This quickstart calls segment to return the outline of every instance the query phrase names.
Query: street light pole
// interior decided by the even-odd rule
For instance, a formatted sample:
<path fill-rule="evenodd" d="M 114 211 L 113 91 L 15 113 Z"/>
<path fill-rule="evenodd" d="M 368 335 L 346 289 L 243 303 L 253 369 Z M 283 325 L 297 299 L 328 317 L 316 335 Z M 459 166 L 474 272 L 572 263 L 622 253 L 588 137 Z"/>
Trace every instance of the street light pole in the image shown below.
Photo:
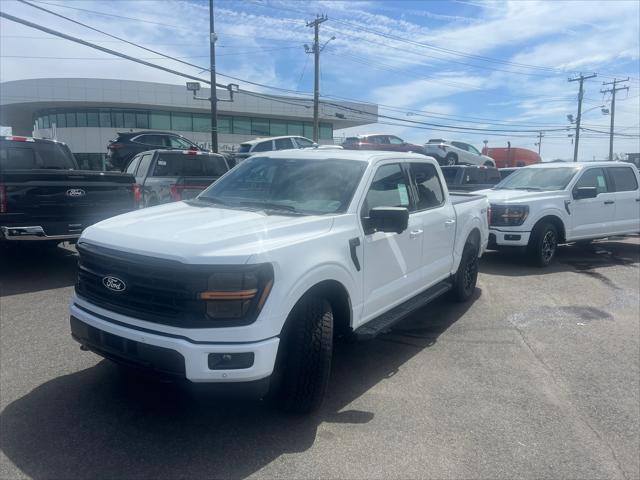
<path fill-rule="evenodd" d="M 218 153 L 218 139 L 217 116 L 217 102 L 216 79 L 215 48 L 215 43 L 217 39 L 214 26 L 214 9 L 213 0 L 209 0 L 210 32 L 210 71 L 211 93 L 210 97 L 211 119 L 211 148 L 213 152 Z"/>

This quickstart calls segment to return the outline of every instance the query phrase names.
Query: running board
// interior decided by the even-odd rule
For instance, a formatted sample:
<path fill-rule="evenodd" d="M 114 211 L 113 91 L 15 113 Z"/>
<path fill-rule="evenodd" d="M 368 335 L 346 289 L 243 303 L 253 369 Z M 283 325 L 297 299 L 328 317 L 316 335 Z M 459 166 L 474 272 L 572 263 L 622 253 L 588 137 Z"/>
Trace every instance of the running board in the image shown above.
<path fill-rule="evenodd" d="M 447 292 L 453 287 L 451 281 L 443 281 L 431 287 L 417 295 L 357 328 L 353 333 L 357 340 L 369 340 L 374 338 L 381 333 L 387 330 L 395 324 L 416 310 L 422 307 Z"/>

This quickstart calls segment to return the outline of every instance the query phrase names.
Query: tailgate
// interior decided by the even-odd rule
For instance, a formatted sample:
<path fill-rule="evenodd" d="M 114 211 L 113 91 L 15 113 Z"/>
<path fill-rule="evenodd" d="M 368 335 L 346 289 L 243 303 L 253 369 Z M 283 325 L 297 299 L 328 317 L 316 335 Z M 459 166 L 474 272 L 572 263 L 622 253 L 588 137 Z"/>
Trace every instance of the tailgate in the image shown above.
<path fill-rule="evenodd" d="M 220 177 L 184 177 L 178 178 L 173 188 L 175 191 L 178 198 L 182 200 L 186 200 L 194 198 L 219 178 Z"/>
<path fill-rule="evenodd" d="M 15 170 L 3 172 L 0 176 L 0 182 L 4 187 L 6 198 L 6 213 L 0 216 L 2 224 L 28 223 L 33 225 L 50 222 L 62 222 L 86 225 L 134 209 L 133 187 L 134 178 L 130 175 L 99 172 L 40 170 Z"/>

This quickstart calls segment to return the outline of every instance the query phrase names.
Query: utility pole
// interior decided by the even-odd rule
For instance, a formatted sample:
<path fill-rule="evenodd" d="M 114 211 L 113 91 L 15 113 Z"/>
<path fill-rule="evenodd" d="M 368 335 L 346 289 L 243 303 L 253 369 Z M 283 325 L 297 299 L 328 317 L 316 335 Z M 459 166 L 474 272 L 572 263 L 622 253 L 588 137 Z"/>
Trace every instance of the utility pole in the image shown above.
<path fill-rule="evenodd" d="M 578 111 L 576 121 L 576 127 L 573 162 L 577 162 L 578 152 L 579 138 L 581 118 L 582 104 L 583 97 L 584 93 L 583 86 L 584 80 L 596 77 L 597 75 L 595 73 L 585 77 L 582 73 L 579 77 L 567 79 L 570 82 L 579 81 L 578 107 Z"/>
<path fill-rule="evenodd" d="M 535 143 L 536 146 L 538 146 L 538 155 L 542 154 L 541 153 L 541 146 L 542 138 L 544 137 L 544 133 L 545 132 L 542 131 L 538 132 L 538 142 Z"/>
<path fill-rule="evenodd" d="M 217 102 L 216 79 L 215 48 L 215 43 L 217 39 L 214 26 L 214 9 L 213 0 L 209 0 L 210 32 L 210 71 L 211 93 L 210 103 L 211 105 L 211 147 L 213 152 L 218 153 L 218 139 L 217 116 Z"/>
<path fill-rule="evenodd" d="M 628 76 L 626 80 L 619 80 L 614 78 L 613 82 L 603 83 L 603 86 L 612 85 L 610 89 L 605 90 L 601 90 L 601 93 L 612 93 L 611 108 L 610 115 L 611 113 L 610 131 L 609 154 L 609 161 L 613 161 L 613 152 L 614 130 L 615 105 L 616 95 L 617 91 L 626 89 L 628 92 L 629 88 L 628 86 L 616 87 L 618 83 L 626 82 L 630 81 Z"/>
<path fill-rule="evenodd" d="M 320 52 L 321 50 L 319 44 L 319 25 L 329 19 L 326 15 L 321 16 L 317 15 L 316 19 L 306 24 L 307 27 L 314 27 L 314 43 L 312 48 L 310 49 L 305 45 L 306 52 L 314 54 L 315 69 L 314 82 L 314 89 L 313 132 L 313 141 L 317 143 L 319 139 L 319 70 Z"/>

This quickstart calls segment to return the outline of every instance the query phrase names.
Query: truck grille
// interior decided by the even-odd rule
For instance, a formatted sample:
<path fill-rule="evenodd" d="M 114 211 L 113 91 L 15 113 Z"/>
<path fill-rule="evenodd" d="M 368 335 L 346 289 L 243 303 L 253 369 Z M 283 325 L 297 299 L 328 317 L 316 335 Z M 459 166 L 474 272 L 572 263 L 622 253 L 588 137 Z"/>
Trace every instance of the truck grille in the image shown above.
<path fill-rule="evenodd" d="M 175 261 L 167 260 L 121 252 L 80 242 L 76 247 L 80 256 L 76 293 L 81 297 L 100 307 L 132 317 L 167 325 L 196 328 L 212 327 L 214 322 L 206 317 L 206 308 L 204 302 L 196 299 L 197 293 L 206 290 L 209 273 L 207 266 L 195 265 L 185 265 Z"/>

